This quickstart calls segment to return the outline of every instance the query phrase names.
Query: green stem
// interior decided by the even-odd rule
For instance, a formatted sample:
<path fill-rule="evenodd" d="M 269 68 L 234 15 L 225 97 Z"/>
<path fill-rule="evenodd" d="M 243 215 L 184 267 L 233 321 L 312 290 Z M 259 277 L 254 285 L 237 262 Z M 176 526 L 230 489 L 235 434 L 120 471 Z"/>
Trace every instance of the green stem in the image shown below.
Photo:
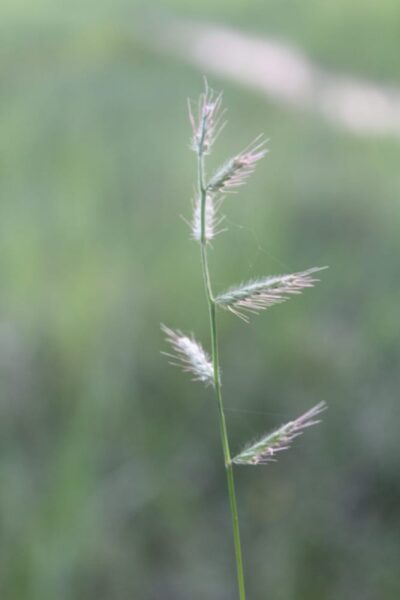
<path fill-rule="evenodd" d="M 204 283 L 209 311 L 213 367 L 214 375 L 214 383 L 218 408 L 220 435 L 222 446 L 227 477 L 227 481 L 231 513 L 236 563 L 238 588 L 240 600 L 246 600 L 242 555 L 237 504 L 234 480 L 233 467 L 231 459 L 227 429 L 222 397 L 219 362 L 218 347 L 218 340 L 216 316 L 216 307 L 212 291 L 207 256 L 207 243 L 205 235 L 206 200 L 206 188 L 204 178 L 204 161 L 203 154 L 199 152 L 198 161 L 198 183 L 201 206 L 201 238 L 200 242 L 202 267 Z"/>

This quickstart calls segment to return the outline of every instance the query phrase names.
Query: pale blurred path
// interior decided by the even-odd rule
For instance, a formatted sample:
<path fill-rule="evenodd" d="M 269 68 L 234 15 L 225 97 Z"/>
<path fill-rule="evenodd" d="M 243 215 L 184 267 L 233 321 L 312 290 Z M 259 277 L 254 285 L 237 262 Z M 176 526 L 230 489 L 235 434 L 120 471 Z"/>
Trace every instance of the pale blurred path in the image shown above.
<path fill-rule="evenodd" d="M 215 74 L 230 79 L 264 94 L 269 98 L 297 109 L 310 111 L 335 124 L 360 135 L 400 136 L 400 88 L 385 86 L 363 79 L 329 72 L 314 64 L 304 53 L 288 44 L 247 35 L 236 30 L 209 24 L 201 24 L 188 20 L 165 17 L 161 19 L 150 19 L 139 35 L 141 40 L 162 52 L 166 52 L 199 67 L 206 74 Z"/>

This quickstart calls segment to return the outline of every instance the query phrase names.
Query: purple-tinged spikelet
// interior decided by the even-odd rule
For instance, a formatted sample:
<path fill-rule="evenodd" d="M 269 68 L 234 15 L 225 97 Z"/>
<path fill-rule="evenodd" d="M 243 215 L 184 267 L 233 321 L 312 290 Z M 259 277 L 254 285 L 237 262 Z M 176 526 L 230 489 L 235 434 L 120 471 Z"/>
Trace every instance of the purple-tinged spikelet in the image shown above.
<path fill-rule="evenodd" d="M 207 190 L 211 193 L 222 193 L 229 192 L 238 187 L 245 184 L 247 179 L 255 169 L 257 162 L 265 156 L 267 152 L 265 147 L 266 141 L 259 135 L 246 149 L 227 161 L 223 166 L 218 169 L 207 184 Z"/>
<path fill-rule="evenodd" d="M 205 81 L 205 90 L 200 96 L 198 106 L 197 115 L 194 116 L 190 100 L 188 102 L 189 118 L 191 123 L 193 134 L 191 145 L 192 149 L 200 155 L 205 155 L 209 153 L 215 140 L 223 128 L 225 124 L 222 119 L 224 115 L 225 111 L 221 110 L 222 102 L 222 93 L 216 94 L 212 89 L 208 87 L 207 81 Z"/>
<path fill-rule="evenodd" d="M 233 463 L 241 465 L 252 465 L 265 464 L 276 461 L 275 455 L 279 452 L 288 449 L 295 438 L 301 435 L 305 429 L 321 422 L 316 417 L 327 408 L 325 403 L 321 402 L 304 414 L 293 421 L 291 421 L 263 437 L 258 441 L 247 446 L 242 452 L 232 459 Z"/>
<path fill-rule="evenodd" d="M 284 302 L 292 295 L 300 294 L 303 289 L 313 287 L 315 283 L 320 280 L 314 278 L 314 273 L 322 270 L 328 267 L 315 267 L 302 272 L 284 275 L 263 278 L 244 283 L 230 289 L 216 297 L 215 302 L 220 306 L 232 312 L 246 321 L 248 320 L 246 313 L 256 313 L 271 306 Z"/>

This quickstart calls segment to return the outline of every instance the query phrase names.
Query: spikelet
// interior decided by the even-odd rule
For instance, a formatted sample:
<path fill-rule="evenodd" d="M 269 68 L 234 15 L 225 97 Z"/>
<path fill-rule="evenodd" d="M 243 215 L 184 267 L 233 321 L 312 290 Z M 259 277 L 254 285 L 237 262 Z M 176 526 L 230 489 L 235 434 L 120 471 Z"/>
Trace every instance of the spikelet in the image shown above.
<path fill-rule="evenodd" d="M 219 209 L 222 202 L 222 198 L 216 200 L 209 194 L 207 194 L 205 204 L 205 241 L 210 242 L 218 234 L 225 230 L 220 227 L 225 217 L 218 214 Z M 201 243 L 201 204 L 200 200 L 197 196 L 194 205 L 193 216 L 190 224 L 192 232 L 192 239 Z"/>
<path fill-rule="evenodd" d="M 210 193 L 219 193 L 230 192 L 235 188 L 245 184 L 247 179 L 255 169 L 256 163 L 266 155 L 267 151 L 265 147 L 266 141 L 260 135 L 244 150 L 229 160 L 221 167 L 215 173 L 208 183 L 207 190 Z"/>
<path fill-rule="evenodd" d="M 280 427 L 271 433 L 266 435 L 256 442 L 244 448 L 242 452 L 232 459 L 233 463 L 241 465 L 252 465 L 265 464 L 276 461 L 275 456 L 278 452 L 288 449 L 294 439 L 302 434 L 303 430 L 321 422 L 316 417 L 327 408 L 325 403 L 321 402 L 304 414 L 296 419 Z"/>
<path fill-rule="evenodd" d="M 189 117 L 192 128 L 193 135 L 191 143 L 191 148 L 200 155 L 210 154 L 211 148 L 217 137 L 226 123 L 222 121 L 225 111 L 221 110 L 222 102 L 222 93 L 216 94 L 209 86 L 205 79 L 205 91 L 200 95 L 198 105 L 197 116 L 194 116 L 190 100 L 188 100 L 188 105 Z"/>
<path fill-rule="evenodd" d="M 182 368 L 185 372 L 189 372 L 193 374 L 193 379 L 204 382 L 207 385 L 214 385 L 214 372 L 212 363 L 208 355 L 197 341 L 192 337 L 188 337 L 178 330 L 175 331 L 162 324 L 161 329 L 166 334 L 166 338 L 176 354 L 162 353 L 174 360 L 170 363 Z"/>
<path fill-rule="evenodd" d="M 313 274 L 328 267 L 315 267 L 302 272 L 292 274 L 269 277 L 249 281 L 238 286 L 231 288 L 222 294 L 218 295 L 215 300 L 218 305 L 230 311 L 244 320 L 248 320 L 246 313 L 256 313 L 271 306 L 284 302 L 292 295 L 300 294 L 303 289 L 312 287 L 319 280 L 314 278 Z"/>

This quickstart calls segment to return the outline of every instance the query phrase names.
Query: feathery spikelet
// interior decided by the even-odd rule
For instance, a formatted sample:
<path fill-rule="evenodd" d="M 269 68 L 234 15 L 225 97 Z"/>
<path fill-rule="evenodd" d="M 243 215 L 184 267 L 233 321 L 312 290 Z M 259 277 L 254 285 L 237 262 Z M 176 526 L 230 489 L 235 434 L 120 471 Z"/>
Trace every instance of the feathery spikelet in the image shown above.
<path fill-rule="evenodd" d="M 222 93 L 217 94 L 209 87 L 205 79 L 205 91 L 200 95 L 198 105 L 197 117 L 194 116 L 190 100 L 188 100 L 188 104 L 189 118 L 191 123 L 193 134 L 191 145 L 192 149 L 200 155 L 205 155 L 209 153 L 215 140 L 225 125 L 222 121 L 225 111 L 221 110 L 222 102 Z"/>
<path fill-rule="evenodd" d="M 256 313 L 271 306 L 281 303 L 288 299 L 290 295 L 300 294 L 303 289 L 312 287 L 319 280 L 314 278 L 313 274 L 319 271 L 323 270 L 328 267 L 315 267 L 302 272 L 292 274 L 262 278 L 258 280 L 253 280 L 230 289 L 215 298 L 215 302 L 221 307 L 229 310 L 247 322 L 248 318 L 245 312 Z"/>
<path fill-rule="evenodd" d="M 209 242 L 217 235 L 225 230 L 219 228 L 225 217 L 218 214 L 222 199 L 215 200 L 211 195 L 207 194 L 205 204 L 205 241 Z M 201 239 L 201 204 L 200 200 L 197 196 L 194 205 L 193 217 L 190 224 L 192 231 L 192 238 L 200 243 Z"/>
<path fill-rule="evenodd" d="M 175 331 L 162 324 L 161 329 L 166 335 L 166 339 L 170 344 L 175 352 L 175 354 L 163 353 L 175 361 L 170 363 L 181 367 L 185 372 L 189 372 L 194 375 L 193 379 L 204 382 L 207 385 L 214 385 L 214 373 L 213 366 L 209 357 L 202 347 L 193 337 L 189 337 L 183 334 L 179 330 Z"/>
<path fill-rule="evenodd" d="M 264 464 L 277 461 L 274 457 L 276 453 L 288 449 L 292 441 L 303 433 L 303 430 L 321 422 L 316 417 L 327 408 L 325 403 L 321 402 L 304 414 L 296 419 L 282 426 L 271 433 L 266 435 L 258 441 L 248 446 L 242 452 L 232 459 L 233 463 L 241 465 L 253 465 Z"/>
<path fill-rule="evenodd" d="M 266 141 L 259 135 L 246 149 L 229 160 L 221 167 L 215 173 L 208 183 L 207 188 L 208 192 L 213 193 L 224 192 L 228 192 L 237 187 L 243 185 L 254 170 L 257 162 L 265 156 L 267 152 L 265 147 Z"/>

